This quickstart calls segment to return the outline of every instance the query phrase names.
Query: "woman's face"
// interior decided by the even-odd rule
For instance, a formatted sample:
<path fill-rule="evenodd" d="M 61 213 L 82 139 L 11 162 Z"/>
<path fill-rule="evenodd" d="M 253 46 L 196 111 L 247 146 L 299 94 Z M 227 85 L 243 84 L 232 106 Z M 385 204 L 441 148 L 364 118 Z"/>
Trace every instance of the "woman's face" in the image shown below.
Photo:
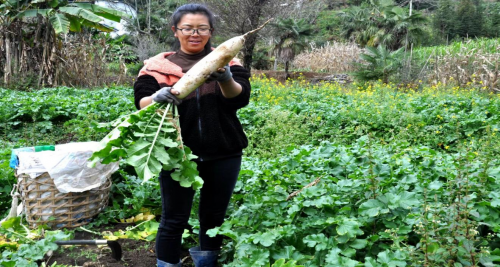
<path fill-rule="evenodd" d="M 189 54 L 196 54 L 202 51 L 209 40 L 211 36 L 211 31 L 208 32 L 208 35 L 200 35 L 197 31 L 192 35 L 186 35 L 179 29 L 211 29 L 208 17 L 202 14 L 185 14 L 181 19 L 177 25 L 177 29 L 172 25 L 172 29 L 174 32 L 174 36 L 179 39 L 181 49 L 184 53 Z"/>

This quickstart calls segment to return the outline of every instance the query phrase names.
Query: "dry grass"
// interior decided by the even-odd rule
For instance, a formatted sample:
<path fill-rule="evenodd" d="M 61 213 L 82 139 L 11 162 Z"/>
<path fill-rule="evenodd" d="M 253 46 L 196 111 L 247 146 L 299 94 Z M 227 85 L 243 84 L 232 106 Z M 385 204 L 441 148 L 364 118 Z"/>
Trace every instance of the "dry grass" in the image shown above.
<path fill-rule="evenodd" d="M 500 75 L 500 53 L 492 51 L 484 46 L 476 46 L 472 47 L 465 45 L 457 49 L 455 48 L 445 51 L 441 48 L 437 48 L 434 52 L 429 54 L 422 67 L 419 75 L 421 79 L 433 83 L 449 84 L 460 86 L 475 84 L 483 89 L 500 92 L 500 85 L 499 81 Z M 494 51 L 500 51 L 500 44 L 493 50 Z"/>
<path fill-rule="evenodd" d="M 104 38 L 92 38 L 92 34 L 86 34 L 83 33 L 74 35 L 62 42 L 59 52 L 59 60 L 57 66 L 56 85 L 62 85 L 76 87 L 97 87 L 105 85 L 108 82 L 106 78 L 106 63 L 105 56 L 108 46 L 105 42 Z"/>
<path fill-rule="evenodd" d="M 318 47 L 311 45 L 310 51 L 302 53 L 296 56 L 292 64 L 294 68 L 307 70 L 315 72 L 340 73 L 346 73 L 354 70 L 353 62 L 360 62 L 359 55 L 362 53 L 363 49 L 352 43 L 346 44 L 335 42 L 328 42 L 324 47 Z"/>

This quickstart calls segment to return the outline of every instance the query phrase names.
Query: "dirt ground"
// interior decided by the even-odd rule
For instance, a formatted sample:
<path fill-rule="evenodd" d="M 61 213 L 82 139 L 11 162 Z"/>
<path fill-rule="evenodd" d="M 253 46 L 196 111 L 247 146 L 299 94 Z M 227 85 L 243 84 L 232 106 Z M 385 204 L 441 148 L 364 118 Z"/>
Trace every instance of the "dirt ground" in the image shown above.
<path fill-rule="evenodd" d="M 150 242 L 130 239 L 120 239 L 116 241 L 120 244 L 122 251 L 122 260 L 120 261 L 113 258 L 111 249 L 107 245 L 93 246 L 68 246 L 60 247 L 48 260 L 48 267 L 55 262 L 71 266 L 94 267 L 120 267 L 124 266 L 137 267 L 156 267 L 155 241 Z M 77 231 L 73 239 L 78 240 L 89 240 L 102 239 L 102 237 L 88 232 Z M 106 226 L 102 229 L 93 229 L 93 231 L 98 232 L 105 230 L 114 232 L 115 231 L 126 228 L 127 224 L 118 224 L 113 226 Z M 182 252 L 181 258 L 183 262 L 183 266 L 188 267 L 194 266 L 187 250 Z"/>

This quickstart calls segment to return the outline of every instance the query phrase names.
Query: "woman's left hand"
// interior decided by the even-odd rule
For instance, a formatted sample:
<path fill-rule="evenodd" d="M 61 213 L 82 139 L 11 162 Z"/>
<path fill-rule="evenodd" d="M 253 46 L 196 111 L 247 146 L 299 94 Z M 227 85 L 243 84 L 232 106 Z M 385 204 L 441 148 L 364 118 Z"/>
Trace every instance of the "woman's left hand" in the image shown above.
<path fill-rule="evenodd" d="M 232 74 L 228 65 L 227 64 L 224 68 L 220 68 L 216 71 L 211 73 L 209 77 L 207 78 L 206 82 L 216 81 L 220 83 L 229 81 L 232 77 Z"/>

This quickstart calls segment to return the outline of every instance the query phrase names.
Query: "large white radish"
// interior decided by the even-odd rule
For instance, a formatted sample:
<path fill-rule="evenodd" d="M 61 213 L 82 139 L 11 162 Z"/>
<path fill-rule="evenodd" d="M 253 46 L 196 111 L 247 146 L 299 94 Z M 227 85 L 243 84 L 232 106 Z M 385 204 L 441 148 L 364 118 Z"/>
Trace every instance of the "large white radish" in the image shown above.
<path fill-rule="evenodd" d="M 176 97 L 180 99 L 184 98 L 197 88 L 204 83 L 210 74 L 218 69 L 223 67 L 231 61 L 242 48 L 248 36 L 262 29 L 271 19 L 270 19 L 258 28 L 243 35 L 231 38 L 220 45 L 210 53 L 198 62 L 187 72 L 183 76 L 172 88 L 178 91 L 180 93 Z"/>

